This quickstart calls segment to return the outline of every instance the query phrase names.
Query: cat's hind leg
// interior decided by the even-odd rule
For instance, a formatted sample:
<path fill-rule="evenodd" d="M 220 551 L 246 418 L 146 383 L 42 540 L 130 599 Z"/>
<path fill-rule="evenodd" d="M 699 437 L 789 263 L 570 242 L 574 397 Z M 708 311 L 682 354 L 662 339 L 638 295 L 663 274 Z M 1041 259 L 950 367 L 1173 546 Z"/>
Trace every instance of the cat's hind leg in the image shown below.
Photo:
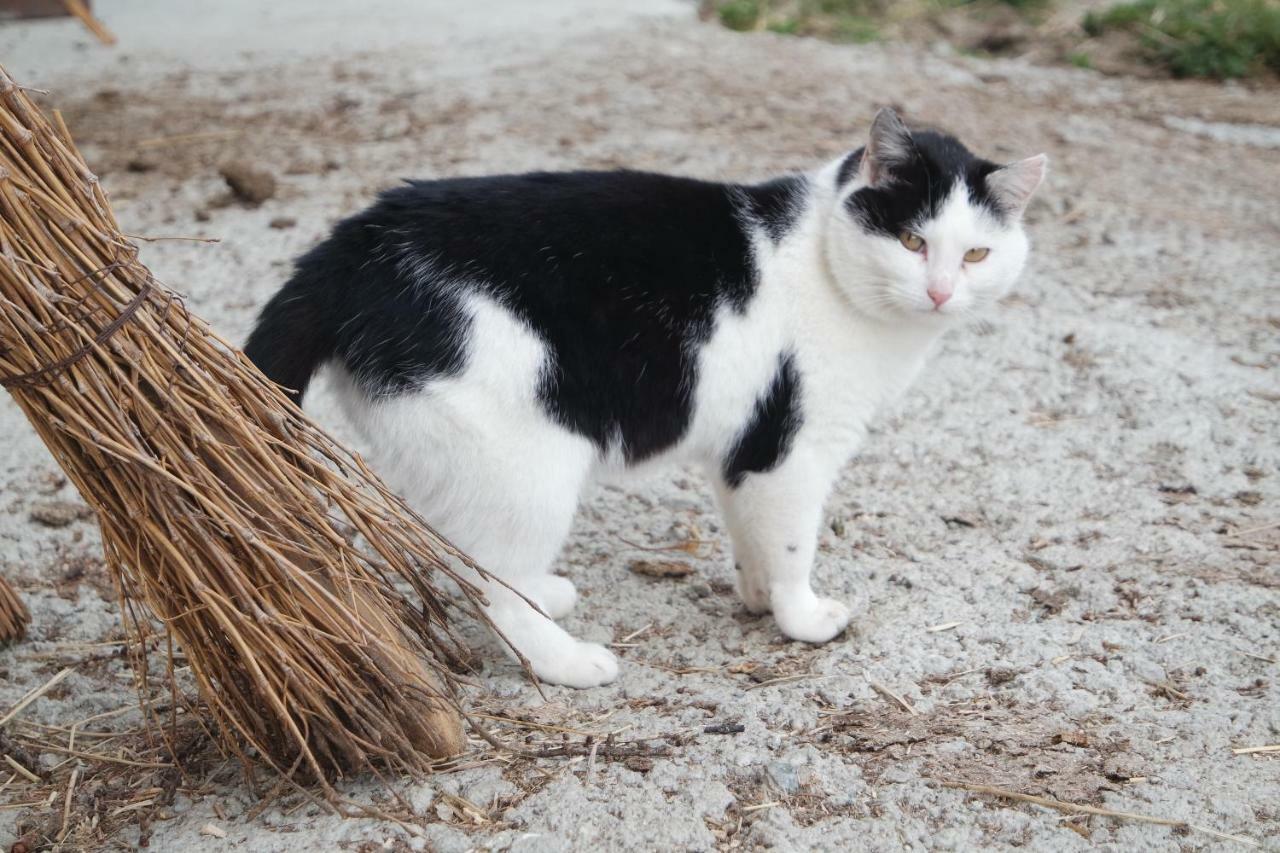
<path fill-rule="evenodd" d="M 577 596 L 572 582 L 548 573 L 569 531 L 584 483 L 595 457 L 595 448 L 586 440 L 551 423 L 536 409 L 487 412 L 465 394 L 446 387 L 431 395 L 390 404 L 404 410 L 384 419 L 379 435 L 379 466 L 408 501 L 447 539 L 502 582 L 479 583 L 489 603 L 485 611 L 502 637 L 528 660 L 534 673 L 544 682 L 582 688 L 608 683 L 618 675 L 616 657 L 605 646 L 577 640 L 552 620 L 570 610 Z M 522 595 L 535 602 L 544 613 L 535 610 Z"/>
<path fill-rule="evenodd" d="M 568 578 L 550 573 L 545 573 L 541 575 L 525 579 L 522 591 L 532 600 L 550 617 L 555 620 L 565 617 L 573 610 L 578 598 L 576 587 Z"/>

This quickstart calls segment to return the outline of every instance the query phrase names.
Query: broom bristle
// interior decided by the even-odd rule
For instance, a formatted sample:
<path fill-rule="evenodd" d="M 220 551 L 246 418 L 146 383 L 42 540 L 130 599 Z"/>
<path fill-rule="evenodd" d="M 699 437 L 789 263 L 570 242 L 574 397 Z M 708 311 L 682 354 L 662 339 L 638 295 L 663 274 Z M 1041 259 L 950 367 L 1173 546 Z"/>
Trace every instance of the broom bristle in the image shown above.
<path fill-rule="evenodd" d="M 25 635 L 31 617 L 29 610 L 6 580 L 0 576 L 0 646 L 9 643 L 22 639 Z"/>
<path fill-rule="evenodd" d="M 0 68 L 0 377 L 54 456 L 99 517 L 107 560 L 119 581 L 127 628 L 146 629 L 133 607 L 139 603 L 171 630 L 227 745 L 245 757 L 252 751 L 282 773 L 306 767 L 316 776 L 375 767 L 418 772 L 464 747 L 457 684 L 440 661 L 456 658 L 462 649 L 432 575 L 437 571 L 459 582 L 466 608 L 482 620 L 477 590 L 450 569 L 466 558 L 438 537 L 351 454 L 320 431 L 243 357 L 153 279 L 119 229 L 104 194 L 55 113 L 56 129 Z M 392 580 L 406 582 L 419 602 L 398 594 Z M 356 548 L 344 528 L 362 536 L 366 548 Z"/>

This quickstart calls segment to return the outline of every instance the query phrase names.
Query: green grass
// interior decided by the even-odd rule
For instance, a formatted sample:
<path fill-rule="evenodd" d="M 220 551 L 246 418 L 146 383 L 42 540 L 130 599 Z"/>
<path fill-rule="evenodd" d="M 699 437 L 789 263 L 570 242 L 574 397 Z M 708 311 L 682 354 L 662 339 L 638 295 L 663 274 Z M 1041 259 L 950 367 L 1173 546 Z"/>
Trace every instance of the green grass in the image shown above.
<path fill-rule="evenodd" d="M 883 27 L 910 20 L 927 18 L 954 8 L 970 8 L 977 10 L 1005 5 L 1032 19 L 1052 4 L 1053 0 L 918 0 L 895 4 L 894 0 L 703 0 L 710 2 L 723 25 L 737 31 L 767 30 L 781 34 L 819 37 L 830 41 L 863 43 L 880 39 Z"/>
<path fill-rule="evenodd" d="M 764 10 L 759 0 L 728 0 L 718 6 L 717 11 L 722 24 L 728 28 L 737 31 L 747 31 L 755 29 Z"/>
<path fill-rule="evenodd" d="M 1077 51 L 1069 54 L 1067 58 L 1070 63 L 1078 68 L 1089 69 L 1093 67 L 1092 59 L 1088 53 L 1081 51 Z"/>
<path fill-rule="evenodd" d="M 739 31 L 766 29 L 780 34 L 817 36 L 834 41 L 863 43 L 880 37 L 874 19 L 887 9 L 887 0 L 762 0 L 724 0 L 716 5 L 719 18 L 726 27 Z"/>
<path fill-rule="evenodd" d="M 1093 37 L 1117 30 L 1130 32 L 1137 36 L 1142 53 L 1149 61 L 1163 66 L 1178 77 L 1235 78 L 1256 75 L 1269 70 L 1280 74 L 1280 5 L 1273 0 L 1139 0 L 1118 5 L 1104 12 L 1087 14 L 1082 25 L 1087 33 Z"/>

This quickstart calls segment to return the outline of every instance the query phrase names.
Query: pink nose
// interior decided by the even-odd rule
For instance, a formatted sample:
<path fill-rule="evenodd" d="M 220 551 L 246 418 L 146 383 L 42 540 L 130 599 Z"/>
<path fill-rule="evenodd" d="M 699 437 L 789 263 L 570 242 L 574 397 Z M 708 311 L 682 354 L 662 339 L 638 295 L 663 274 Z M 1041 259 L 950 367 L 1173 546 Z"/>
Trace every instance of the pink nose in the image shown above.
<path fill-rule="evenodd" d="M 953 291 L 949 288 L 931 288 L 926 291 L 936 308 L 939 308 L 951 298 Z"/>

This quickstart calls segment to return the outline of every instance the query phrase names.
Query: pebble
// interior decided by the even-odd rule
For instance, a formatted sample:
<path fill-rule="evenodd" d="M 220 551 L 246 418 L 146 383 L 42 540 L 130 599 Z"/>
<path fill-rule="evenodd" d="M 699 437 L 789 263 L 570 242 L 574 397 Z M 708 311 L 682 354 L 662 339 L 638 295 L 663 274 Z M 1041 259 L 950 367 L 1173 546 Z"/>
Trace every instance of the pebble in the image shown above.
<path fill-rule="evenodd" d="M 772 761 L 765 768 L 764 775 L 766 780 L 784 794 L 794 794 L 799 790 L 800 784 L 797 770 L 790 763 L 783 761 Z"/>

